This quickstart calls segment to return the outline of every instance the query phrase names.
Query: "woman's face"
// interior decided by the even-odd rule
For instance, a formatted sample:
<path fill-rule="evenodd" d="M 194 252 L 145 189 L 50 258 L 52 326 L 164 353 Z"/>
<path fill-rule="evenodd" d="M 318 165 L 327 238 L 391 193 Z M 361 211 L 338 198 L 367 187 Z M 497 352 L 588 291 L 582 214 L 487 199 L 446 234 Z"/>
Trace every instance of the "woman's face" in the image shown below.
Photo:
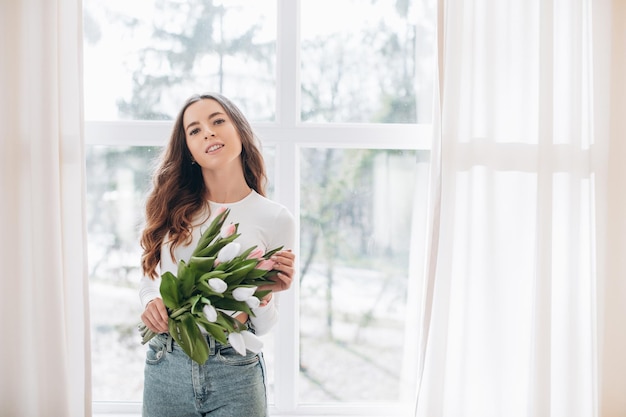
<path fill-rule="evenodd" d="M 204 169 L 213 170 L 227 169 L 234 164 L 241 166 L 240 157 L 242 146 L 240 138 L 233 122 L 220 104 L 212 99 L 204 99 L 191 104 L 185 111 L 183 117 L 183 126 L 185 130 L 186 143 L 195 162 Z"/>

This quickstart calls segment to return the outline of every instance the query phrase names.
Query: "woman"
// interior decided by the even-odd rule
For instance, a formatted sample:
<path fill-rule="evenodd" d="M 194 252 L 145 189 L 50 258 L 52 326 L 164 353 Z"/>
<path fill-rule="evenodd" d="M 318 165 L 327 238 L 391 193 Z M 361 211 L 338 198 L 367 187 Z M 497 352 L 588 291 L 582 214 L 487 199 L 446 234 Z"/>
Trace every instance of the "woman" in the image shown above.
<path fill-rule="evenodd" d="M 289 289 L 293 279 L 295 255 L 291 252 L 294 241 L 294 219 L 286 208 L 266 198 L 264 188 L 266 178 L 263 158 L 257 146 L 257 141 L 249 123 L 237 107 L 226 98 L 216 93 L 190 97 L 176 119 L 171 137 L 154 177 L 152 190 L 147 199 L 146 224 L 141 237 L 143 277 L 140 284 L 140 297 L 145 309 L 141 317 L 148 329 L 161 334 L 150 340 L 145 369 L 143 416 L 164 416 L 259 417 L 268 415 L 263 357 L 248 351 L 246 356 L 241 356 L 228 345 L 222 345 L 207 334 L 211 355 L 202 366 L 190 359 L 168 334 L 168 314 L 159 293 L 160 275 L 168 270 L 175 274 L 179 260 L 188 260 L 203 230 L 212 220 L 212 214 L 222 207 L 231 209 L 227 222 L 239 223 L 240 242 L 242 250 L 255 245 L 264 250 L 284 246 L 273 258 L 278 275 L 274 279 L 275 283 L 262 288 L 272 290 L 250 316 L 242 312 L 232 314 L 259 336 L 268 332 L 277 320 L 276 300 L 272 293 Z"/>

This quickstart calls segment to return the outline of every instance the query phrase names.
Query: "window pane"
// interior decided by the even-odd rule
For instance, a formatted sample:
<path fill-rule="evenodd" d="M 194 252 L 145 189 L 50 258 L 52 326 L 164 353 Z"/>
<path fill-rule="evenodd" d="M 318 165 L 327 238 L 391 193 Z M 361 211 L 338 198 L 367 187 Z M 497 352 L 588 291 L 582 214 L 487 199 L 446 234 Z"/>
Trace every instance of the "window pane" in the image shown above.
<path fill-rule="evenodd" d="M 255 121 L 274 120 L 276 81 L 276 0 L 256 0 L 252 2 L 244 0 L 191 0 L 185 1 L 163 0 L 130 1 L 126 0 L 84 0 L 84 62 L 85 114 L 87 120 L 146 120 L 173 119 L 181 103 L 191 94 L 209 91 L 225 92 Z"/>
<path fill-rule="evenodd" d="M 301 0 L 301 117 L 303 121 L 316 122 L 418 123 L 431 123 L 435 35 L 433 18 L 435 2 L 431 0 Z"/>
<path fill-rule="evenodd" d="M 86 155 L 87 177 L 86 197 L 87 201 L 88 243 L 92 345 L 92 376 L 93 400 L 99 402 L 142 401 L 143 369 L 145 361 L 145 346 L 141 345 L 141 339 L 136 327 L 140 321 L 141 307 L 138 294 L 138 284 L 141 277 L 139 236 L 144 218 L 144 203 L 146 194 L 151 185 L 151 176 L 156 158 L 160 152 L 160 147 L 88 146 Z M 264 156 L 268 169 L 268 179 L 272 181 L 275 149 L 271 147 L 264 147 Z M 264 354 L 269 363 L 273 363 L 273 339 L 264 336 L 265 345 Z M 268 392 L 272 401 L 274 371 L 270 368 Z"/>
<path fill-rule="evenodd" d="M 140 263 L 139 231 L 143 218 L 143 203 L 145 193 L 149 186 L 152 161 L 160 149 L 151 147 L 119 147 L 91 146 L 87 149 L 87 200 L 88 246 L 92 337 L 93 401 L 141 401 L 143 385 L 143 370 L 145 347 L 141 345 L 136 326 L 139 322 L 141 311 L 137 288 L 141 276 Z"/>
<path fill-rule="evenodd" d="M 414 211 L 413 198 L 418 165 L 416 151 L 365 150 L 357 149 L 302 149 L 301 154 L 301 178 L 300 323 L 300 403 L 391 402 L 399 401 L 404 388 L 402 384 L 403 351 L 408 338 L 405 334 L 405 314 L 407 291 L 411 225 Z"/>

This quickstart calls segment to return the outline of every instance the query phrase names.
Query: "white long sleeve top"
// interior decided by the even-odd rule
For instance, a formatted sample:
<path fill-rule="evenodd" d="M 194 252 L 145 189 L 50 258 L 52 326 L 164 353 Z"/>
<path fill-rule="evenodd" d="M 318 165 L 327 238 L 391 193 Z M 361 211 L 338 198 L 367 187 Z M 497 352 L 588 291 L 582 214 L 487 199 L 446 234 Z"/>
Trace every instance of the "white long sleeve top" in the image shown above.
<path fill-rule="evenodd" d="M 295 236 L 295 222 L 291 213 L 283 206 L 262 196 L 253 190 L 242 200 L 232 203 L 218 203 L 210 202 L 210 209 L 212 214 L 207 220 L 206 215 L 200 215 L 196 218 L 201 220 L 205 219 L 202 223 L 194 224 L 192 232 L 192 242 L 188 245 L 180 245 L 174 251 L 174 261 L 170 253 L 170 246 L 167 242 L 162 245 L 159 275 L 168 271 L 176 275 L 179 261 L 183 260 L 188 261 L 197 244 L 202 232 L 210 224 L 220 207 L 230 208 L 230 212 L 225 223 L 239 223 L 238 231 L 241 235 L 236 240 L 241 246 L 242 252 L 248 248 L 255 245 L 265 252 L 283 245 L 283 250 L 293 249 Z M 278 319 L 277 294 L 275 294 L 266 306 L 252 309 L 254 316 L 250 316 L 251 325 L 257 335 L 265 334 L 274 326 Z M 140 300 L 144 309 L 150 301 L 160 296 L 160 278 L 154 279 L 145 276 L 140 280 L 139 291 Z"/>

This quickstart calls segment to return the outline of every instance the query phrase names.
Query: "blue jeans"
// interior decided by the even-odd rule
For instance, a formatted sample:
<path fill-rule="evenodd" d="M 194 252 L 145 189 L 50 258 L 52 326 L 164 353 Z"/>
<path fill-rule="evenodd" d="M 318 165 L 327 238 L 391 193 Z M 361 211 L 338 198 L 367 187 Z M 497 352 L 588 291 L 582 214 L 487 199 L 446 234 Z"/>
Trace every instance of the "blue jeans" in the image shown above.
<path fill-rule="evenodd" d="M 207 339 L 210 349 L 210 356 L 204 364 L 200 365 L 190 359 L 168 334 L 154 336 L 148 345 L 144 377 L 143 417 L 195 417 L 199 416 L 222 417 L 267 417 L 267 404 L 264 361 L 261 353 L 255 354 L 248 352 L 247 356 L 241 356 L 229 345 L 222 345 L 209 335 Z"/>

